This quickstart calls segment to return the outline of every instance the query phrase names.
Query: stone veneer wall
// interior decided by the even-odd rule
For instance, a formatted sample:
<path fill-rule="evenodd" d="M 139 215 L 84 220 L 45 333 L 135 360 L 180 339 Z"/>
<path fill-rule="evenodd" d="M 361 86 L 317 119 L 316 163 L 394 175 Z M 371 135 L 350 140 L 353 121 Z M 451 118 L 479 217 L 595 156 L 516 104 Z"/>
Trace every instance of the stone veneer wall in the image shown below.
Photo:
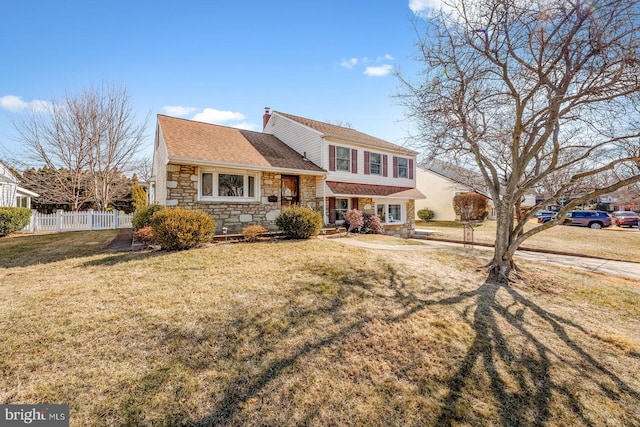
<path fill-rule="evenodd" d="M 254 202 L 198 201 L 198 179 L 197 166 L 169 164 L 167 168 L 167 206 L 177 206 L 188 209 L 202 210 L 213 216 L 216 222 L 216 233 L 221 233 L 223 227 L 227 227 L 229 234 L 239 233 L 247 226 L 256 224 L 261 225 L 271 230 L 278 230 L 274 220 L 281 212 L 280 194 L 281 174 L 272 172 L 262 172 L 260 186 L 260 200 Z M 299 179 L 300 205 L 315 209 L 317 205 L 316 196 L 316 177 L 301 175 Z M 277 202 L 268 202 L 268 196 L 277 196 Z"/>

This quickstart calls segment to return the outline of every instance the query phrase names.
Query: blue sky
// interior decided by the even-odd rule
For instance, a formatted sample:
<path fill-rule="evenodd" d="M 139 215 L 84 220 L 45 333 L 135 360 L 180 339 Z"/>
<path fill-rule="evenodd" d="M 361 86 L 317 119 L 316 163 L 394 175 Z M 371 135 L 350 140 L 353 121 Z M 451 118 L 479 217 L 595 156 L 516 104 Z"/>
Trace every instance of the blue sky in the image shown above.
<path fill-rule="evenodd" d="M 146 147 L 142 155 L 150 156 L 156 117 L 159 113 L 261 131 L 264 107 L 318 120 L 348 122 L 356 129 L 396 143 L 403 143 L 411 126 L 404 118 L 404 111 L 391 96 L 399 92 L 399 82 L 391 71 L 398 70 L 409 76 L 415 74 L 421 66 L 415 60 L 415 34 L 411 20 L 415 14 L 437 4 L 437 0 L 398 0 L 252 1 L 224 0 L 168 2 L 156 1 L 33 1 L 5 1 L 0 36 L 0 158 L 18 157 L 21 151 L 12 122 L 20 119 L 30 106 L 107 82 L 126 85 L 139 120 L 150 114 Z"/>

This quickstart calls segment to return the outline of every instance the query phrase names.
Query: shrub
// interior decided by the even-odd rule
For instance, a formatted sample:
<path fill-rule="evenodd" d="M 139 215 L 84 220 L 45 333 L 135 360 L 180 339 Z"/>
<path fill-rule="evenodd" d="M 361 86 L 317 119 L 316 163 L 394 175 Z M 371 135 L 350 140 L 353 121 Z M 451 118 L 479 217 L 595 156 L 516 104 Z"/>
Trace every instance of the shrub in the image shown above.
<path fill-rule="evenodd" d="M 323 223 L 321 214 L 310 209 L 297 206 L 293 206 L 281 212 L 276 219 L 276 224 L 285 234 L 288 238 L 295 239 L 306 239 L 317 234 Z"/>
<path fill-rule="evenodd" d="M 486 196 L 476 193 L 462 193 L 454 196 L 453 205 L 455 213 L 460 217 L 462 221 L 481 221 L 485 219 L 488 214 L 488 199 Z"/>
<path fill-rule="evenodd" d="M 31 214 L 31 210 L 27 208 L 7 207 L 4 208 L 0 208 L 0 237 L 20 230 L 29 225 Z"/>
<path fill-rule="evenodd" d="M 258 225 L 252 225 L 242 229 L 242 233 L 245 238 L 245 240 L 249 242 L 253 242 L 257 241 L 260 236 L 268 231 L 265 227 Z"/>
<path fill-rule="evenodd" d="M 363 218 L 364 223 L 363 230 L 367 233 L 376 234 L 380 234 L 383 228 L 380 219 L 377 215 L 372 214 L 368 214 L 364 213 Z"/>
<path fill-rule="evenodd" d="M 150 245 L 156 243 L 156 242 L 153 236 L 153 232 L 151 227 L 147 226 L 139 229 L 135 232 L 133 236 L 135 241 L 141 243 L 145 245 Z"/>
<path fill-rule="evenodd" d="M 160 245 L 162 249 L 171 250 L 181 250 L 193 248 L 211 240 L 215 231 L 215 222 L 213 218 L 204 212 L 200 211 L 188 210 L 180 208 L 163 209 L 155 213 L 151 219 L 151 226 L 153 235 L 156 242 Z"/>
<path fill-rule="evenodd" d="M 418 211 L 417 214 L 420 219 L 424 221 L 429 221 L 434 218 L 435 214 L 434 211 L 427 208 Z"/>
<path fill-rule="evenodd" d="M 134 232 L 142 228 L 150 226 L 153 215 L 163 209 L 163 206 L 156 204 L 144 206 L 136 210 L 133 216 L 132 221 L 132 225 Z"/>
<path fill-rule="evenodd" d="M 345 223 L 349 231 L 355 230 L 359 230 L 363 227 L 364 223 L 363 214 L 356 209 L 351 209 L 344 213 L 343 218 L 344 216 Z"/>

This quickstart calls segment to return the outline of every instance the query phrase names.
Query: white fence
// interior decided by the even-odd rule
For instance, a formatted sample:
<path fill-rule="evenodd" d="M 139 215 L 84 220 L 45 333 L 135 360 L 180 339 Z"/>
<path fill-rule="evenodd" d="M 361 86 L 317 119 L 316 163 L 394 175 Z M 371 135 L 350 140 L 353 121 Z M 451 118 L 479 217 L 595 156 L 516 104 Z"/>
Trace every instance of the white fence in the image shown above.
<path fill-rule="evenodd" d="M 123 228 L 131 228 L 133 214 L 124 214 L 117 211 L 90 211 L 70 212 L 58 211 L 51 214 L 43 214 L 33 210 L 30 224 L 21 231 L 24 232 L 38 232 L 49 231 L 58 232 L 69 231 L 92 230 L 114 229 Z"/>

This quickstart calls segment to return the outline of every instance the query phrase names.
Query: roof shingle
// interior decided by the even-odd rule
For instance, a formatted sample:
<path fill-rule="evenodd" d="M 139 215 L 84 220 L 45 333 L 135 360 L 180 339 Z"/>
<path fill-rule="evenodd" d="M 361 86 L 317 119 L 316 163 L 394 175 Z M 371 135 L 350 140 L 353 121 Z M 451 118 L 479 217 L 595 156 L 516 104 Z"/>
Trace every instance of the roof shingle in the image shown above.
<path fill-rule="evenodd" d="M 273 135 L 172 117 L 158 114 L 158 123 L 167 147 L 169 158 L 177 158 L 195 161 L 225 163 L 249 166 L 270 168 L 293 169 L 312 172 L 325 172 L 320 167 L 305 159 L 291 148 Z"/>
<path fill-rule="evenodd" d="M 420 191 L 415 188 L 411 187 L 387 186 L 368 184 L 349 183 L 333 181 L 326 181 L 326 184 L 333 193 L 334 195 L 351 196 L 387 197 L 402 198 L 421 199 L 426 198 Z"/>
<path fill-rule="evenodd" d="M 348 128 L 297 116 L 277 111 L 272 112 L 311 128 L 321 133 L 326 137 L 332 137 L 371 146 L 403 153 L 416 156 L 417 152 L 358 131 L 354 129 Z"/>

